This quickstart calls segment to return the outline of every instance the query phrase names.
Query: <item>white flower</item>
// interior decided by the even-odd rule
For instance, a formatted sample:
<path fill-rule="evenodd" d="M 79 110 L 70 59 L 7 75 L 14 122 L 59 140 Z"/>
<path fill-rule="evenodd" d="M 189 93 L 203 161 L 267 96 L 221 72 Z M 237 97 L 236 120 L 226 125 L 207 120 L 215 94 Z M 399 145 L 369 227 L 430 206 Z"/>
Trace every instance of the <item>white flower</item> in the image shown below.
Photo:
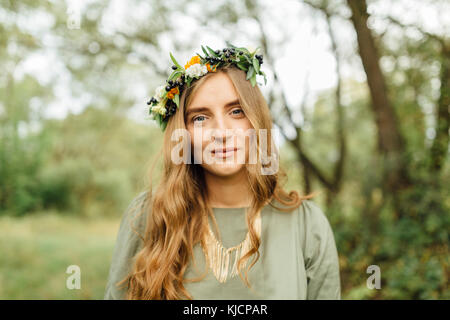
<path fill-rule="evenodd" d="M 163 104 L 157 104 L 157 105 L 152 107 L 151 111 L 154 113 L 158 113 L 162 115 L 165 115 L 166 109 Z"/>
<path fill-rule="evenodd" d="M 155 93 L 154 95 L 155 99 L 159 102 L 165 93 L 166 92 L 165 87 L 166 86 L 162 85 L 160 86 L 155 89 Z"/>
<path fill-rule="evenodd" d="M 255 53 L 255 54 L 259 52 L 260 50 L 260 48 L 257 49 L 256 47 L 252 46 L 248 46 L 247 49 L 250 53 Z M 258 51 L 255 52 L 255 51 L 256 50 Z"/>
<path fill-rule="evenodd" d="M 161 107 L 159 111 L 159 112 L 161 115 L 165 115 L 166 111 L 166 108 L 162 106 Z"/>
<path fill-rule="evenodd" d="M 185 71 L 187 76 L 192 77 L 190 78 L 198 77 L 202 76 L 208 72 L 207 67 L 198 63 L 191 66 Z"/>
<path fill-rule="evenodd" d="M 152 113 L 158 113 L 160 108 L 160 105 L 159 104 L 154 106 L 151 108 Z"/>

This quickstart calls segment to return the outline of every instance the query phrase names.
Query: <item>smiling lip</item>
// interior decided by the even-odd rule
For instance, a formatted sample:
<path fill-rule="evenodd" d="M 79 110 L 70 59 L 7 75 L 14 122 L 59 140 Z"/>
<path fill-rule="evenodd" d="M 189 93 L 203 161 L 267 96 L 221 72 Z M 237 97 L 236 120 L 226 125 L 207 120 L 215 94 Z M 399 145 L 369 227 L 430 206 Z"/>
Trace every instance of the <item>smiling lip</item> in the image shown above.
<path fill-rule="evenodd" d="M 217 149 L 212 151 L 212 154 L 215 155 L 225 157 L 230 155 L 234 152 L 238 150 L 237 148 L 226 148 L 222 149 Z"/>
<path fill-rule="evenodd" d="M 237 148 L 225 148 L 221 149 L 216 149 L 212 151 L 213 153 L 217 152 L 218 153 L 223 153 L 231 151 L 237 151 Z"/>

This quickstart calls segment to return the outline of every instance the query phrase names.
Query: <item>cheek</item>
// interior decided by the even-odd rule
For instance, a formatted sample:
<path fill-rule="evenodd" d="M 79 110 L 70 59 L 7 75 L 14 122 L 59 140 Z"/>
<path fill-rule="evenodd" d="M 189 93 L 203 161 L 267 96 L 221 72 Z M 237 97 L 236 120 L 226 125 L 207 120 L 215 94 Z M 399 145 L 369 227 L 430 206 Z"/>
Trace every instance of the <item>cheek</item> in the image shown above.
<path fill-rule="evenodd" d="M 242 121 L 242 126 L 241 124 L 240 129 L 242 129 L 243 134 L 238 136 L 237 139 L 238 139 L 238 143 L 243 143 L 247 153 L 250 145 L 251 136 L 255 134 L 255 132 L 252 125 L 248 119 L 245 119 L 245 121 Z"/>
<path fill-rule="evenodd" d="M 194 151 L 197 155 L 201 152 L 203 152 L 212 141 L 211 136 L 207 135 L 208 130 L 204 128 L 203 129 L 195 129 L 189 130 L 189 131 L 191 138 L 191 146 Z"/>

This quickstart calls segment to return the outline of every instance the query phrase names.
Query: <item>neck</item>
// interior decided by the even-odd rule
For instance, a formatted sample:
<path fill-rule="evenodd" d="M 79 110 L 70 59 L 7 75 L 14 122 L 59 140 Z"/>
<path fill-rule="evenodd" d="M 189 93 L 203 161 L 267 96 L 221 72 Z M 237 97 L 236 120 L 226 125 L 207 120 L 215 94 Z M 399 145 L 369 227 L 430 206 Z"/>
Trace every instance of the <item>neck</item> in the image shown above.
<path fill-rule="evenodd" d="M 228 208 L 249 207 L 251 203 L 251 194 L 247 179 L 244 171 L 243 170 L 239 173 L 231 176 L 218 176 L 205 172 L 205 179 L 209 196 L 209 203 L 211 207 L 222 208 Z"/>

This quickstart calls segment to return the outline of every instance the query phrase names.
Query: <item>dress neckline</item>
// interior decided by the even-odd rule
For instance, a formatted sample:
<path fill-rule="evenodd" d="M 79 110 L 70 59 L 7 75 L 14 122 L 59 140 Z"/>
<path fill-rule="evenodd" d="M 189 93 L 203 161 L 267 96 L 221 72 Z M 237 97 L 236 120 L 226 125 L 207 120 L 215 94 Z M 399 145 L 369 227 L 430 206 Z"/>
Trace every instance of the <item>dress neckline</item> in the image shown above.
<path fill-rule="evenodd" d="M 213 210 L 218 210 L 216 209 L 221 210 L 241 210 L 251 208 L 249 207 L 212 207 Z"/>
<path fill-rule="evenodd" d="M 211 207 L 211 209 L 217 211 L 215 210 L 230 211 L 245 211 L 245 210 L 250 208 L 250 206 L 246 206 L 248 207 Z M 273 198 L 272 200 L 266 202 L 266 204 L 262 207 L 264 208 L 268 206 L 269 206 L 270 203 L 273 202 Z"/>

